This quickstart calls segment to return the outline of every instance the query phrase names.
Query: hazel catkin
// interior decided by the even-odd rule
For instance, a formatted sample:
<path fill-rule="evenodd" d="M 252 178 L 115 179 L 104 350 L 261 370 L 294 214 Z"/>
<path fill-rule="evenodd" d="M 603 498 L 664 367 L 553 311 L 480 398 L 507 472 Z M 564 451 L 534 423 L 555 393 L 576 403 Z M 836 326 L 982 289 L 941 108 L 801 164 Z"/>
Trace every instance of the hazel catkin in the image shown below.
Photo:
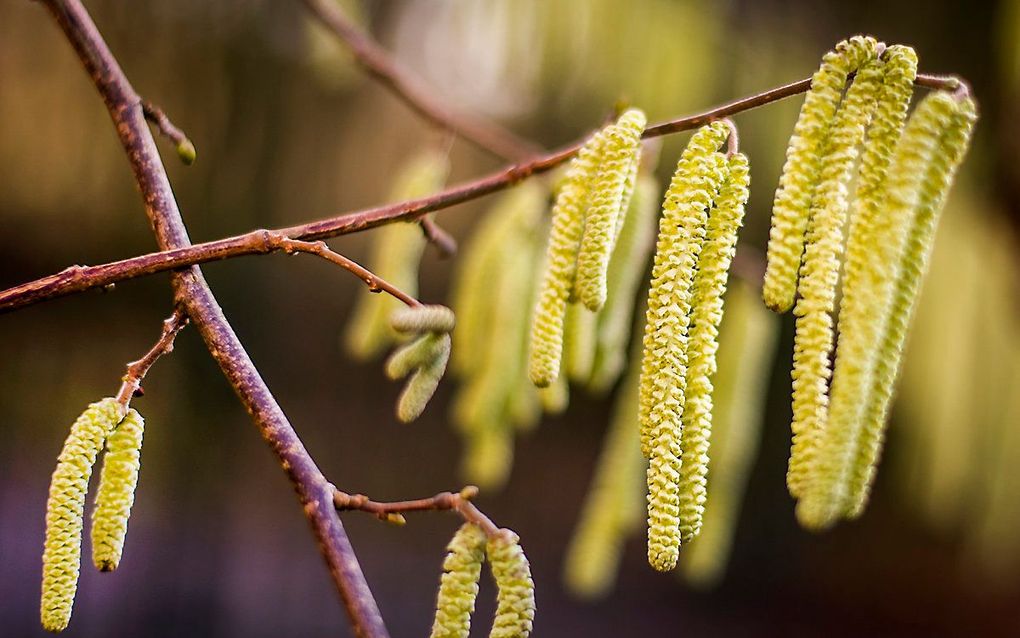
<path fill-rule="evenodd" d="M 479 527 L 471 523 L 465 523 L 457 531 L 447 547 L 448 553 L 443 563 L 443 572 L 437 597 L 435 618 L 430 636 L 434 638 L 467 638 L 470 630 L 470 622 L 478 592 L 478 585 L 482 564 L 485 558 L 486 536 Z"/>
<path fill-rule="evenodd" d="M 130 409 L 107 441 L 93 513 L 91 530 L 93 562 L 99 571 L 113 571 L 118 567 L 122 554 L 140 468 L 140 454 L 144 430 L 144 419 L 136 410 Z"/>
<path fill-rule="evenodd" d="M 535 614 L 535 587 L 528 561 L 519 543 L 519 538 L 512 530 L 500 529 L 497 534 L 489 538 L 487 545 L 487 554 L 493 577 L 498 588 L 496 614 L 490 634 L 490 638 L 527 638 L 532 631 Z"/>

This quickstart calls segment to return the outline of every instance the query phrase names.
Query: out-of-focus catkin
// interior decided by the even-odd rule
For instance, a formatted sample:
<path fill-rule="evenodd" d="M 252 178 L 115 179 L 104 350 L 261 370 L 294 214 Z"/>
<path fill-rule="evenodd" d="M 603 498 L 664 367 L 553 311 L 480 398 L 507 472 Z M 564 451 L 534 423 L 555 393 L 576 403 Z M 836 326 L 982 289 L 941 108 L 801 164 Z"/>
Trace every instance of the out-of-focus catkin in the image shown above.
<path fill-rule="evenodd" d="M 139 474 L 141 448 L 144 430 L 144 419 L 136 410 L 130 409 L 107 441 L 93 513 L 91 530 L 93 563 L 101 571 L 113 571 L 118 567 L 122 554 Z"/>
<path fill-rule="evenodd" d="M 531 633 L 535 616 L 535 586 L 528 561 L 519 543 L 519 537 L 511 530 L 501 529 L 497 534 L 489 538 L 487 545 L 487 553 L 493 577 L 498 588 L 496 616 L 490 634 L 490 638 L 527 638 Z"/>
<path fill-rule="evenodd" d="M 715 373 L 718 329 L 723 316 L 723 300 L 730 266 L 736 247 L 738 229 L 742 224 L 749 191 L 750 176 L 747 157 L 739 152 L 727 160 L 728 174 L 708 219 L 705 237 L 692 287 L 692 306 L 689 337 L 685 404 L 682 416 L 683 429 L 681 439 L 682 465 L 679 485 L 681 543 L 690 542 L 701 530 L 705 502 L 709 457 L 708 453 L 712 426 L 712 377 Z"/>
<path fill-rule="evenodd" d="M 457 531 L 447 547 L 448 553 L 443 563 L 443 572 L 437 597 L 435 618 L 430 636 L 434 638 L 467 638 L 479 588 L 478 583 L 486 549 L 486 536 L 479 527 L 471 523 L 465 523 Z"/>
<path fill-rule="evenodd" d="M 84 502 L 93 466 L 105 440 L 121 420 L 121 408 L 114 398 L 107 398 L 90 405 L 74 423 L 62 449 L 51 481 L 47 506 L 40 612 L 42 625 L 47 631 L 58 632 L 66 628 L 70 619 L 79 574 Z"/>
<path fill-rule="evenodd" d="M 793 307 L 797 289 L 797 282 L 816 187 L 822 176 L 822 163 L 829 134 L 849 75 L 876 57 L 879 45 L 872 37 L 855 36 L 836 45 L 835 49 L 824 56 L 820 67 L 813 77 L 787 150 L 787 158 L 775 197 L 768 249 L 763 295 L 766 305 L 778 312 L 784 312 Z"/>

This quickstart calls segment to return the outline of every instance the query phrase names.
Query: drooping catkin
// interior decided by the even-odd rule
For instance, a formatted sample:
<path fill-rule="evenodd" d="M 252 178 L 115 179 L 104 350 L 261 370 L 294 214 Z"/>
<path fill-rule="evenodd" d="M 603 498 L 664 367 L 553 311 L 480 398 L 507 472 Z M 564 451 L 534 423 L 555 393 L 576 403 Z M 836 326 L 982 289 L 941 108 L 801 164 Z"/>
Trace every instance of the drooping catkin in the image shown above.
<path fill-rule="evenodd" d="M 434 394 L 445 372 L 450 355 L 451 343 L 449 334 L 443 333 L 437 335 L 439 342 L 437 356 L 416 369 L 411 375 L 399 397 L 396 410 L 397 417 L 401 422 L 408 423 L 417 419 L 421 414 Z"/>
<path fill-rule="evenodd" d="M 718 370 L 714 380 L 712 450 L 712 470 L 708 480 L 711 496 L 705 505 L 703 530 L 685 550 L 680 562 L 685 579 L 696 586 L 709 587 L 718 582 L 725 570 L 738 520 L 741 503 L 758 446 L 769 377 L 780 325 L 777 317 L 762 305 L 757 290 L 737 279 L 729 287 L 719 341 Z"/>
<path fill-rule="evenodd" d="M 864 414 L 861 444 L 851 481 L 848 516 L 852 518 L 860 515 L 867 502 L 884 435 L 884 429 L 894 386 L 898 375 L 903 349 L 916 301 L 927 266 L 939 217 L 956 172 L 968 150 L 971 136 L 977 117 L 976 105 L 969 97 L 955 102 L 951 118 L 940 142 L 941 151 L 933 156 L 916 201 L 912 223 L 900 260 L 898 275 L 884 334 L 876 355 L 875 375 L 869 402 Z M 933 95 L 924 100 L 944 100 Z"/>
<path fill-rule="evenodd" d="M 877 55 L 878 43 L 871 37 L 855 36 L 836 45 L 835 49 L 824 56 L 820 67 L 813 77 L 787 150 L 787 158 L 775 197 L 767 255 L 767 267 L 763 289 L 765 304 L 777 312 L 784 312 L 793 307 L 797 289 L 797 283 L 816 186 L 821 176 L 826 144 L 848 76 Z"/>
<path fill-rule="evenodd" d="M 535 614 L 535 586 L 532 577 L 529 563 L 519 543 L 519 537 L 511 530 L 501 529 L 497 534 L 489 538 L 487 545 L 487 553 L 493 577 L 498 588 L 496 616 L 490 634 L 490 638 L 527 638 L 532 631 Z"/>
<path fill-rule="evenodd" d="M 634 172 L 640 160 L 641 136 L 646 123 L 645 115 L 639 110 L 631 109 L 621 115 L 619 119 L 605 130 L 605 141 L 597 175 L 592 183 L 590 202 L 584 217 L 584 228 L 577 260 L 577 274 L 574 287 L 576 296 L 589 311 L 598 312 L 605 303 L 607 294 L 607 271 L 616 239 L 624 221 L 636 177 Z"/>
<path fill-rule="evenodd" d="M 446 335 L 442 333 L 427 333 L 400 347 L 388 358 L 385 367 L 386 376 L 390 379 L 395 381 L 404 378 L 418 368 L 426 367 L 442 356 L 443 349 L 449 347 L 444 344 Z"/>
<path fill-rule="evenodd" d="M 114 430 L 121 419 L 121 408 L 114 398 L 107 398 L 90 405 L 74 423 L 61 451 L 51 482 L 47 504 L 40 613 L 42 626 L 48 631 L 59 632 L 66 628 L 70 619 L 79 574 L 84 502 L 92 468 L 107 436 Z"/>
<path fill-rule="evenodd" d="M 727 160 L 728 174 L 708 219 L 705 237 L 692 287 L 692 307 L 689 333 L 685 404 L 682 416 L 683 429 L 681 439 L 682 466 L 679 484 L 681 544 L 689 542 L 701 531 L 706 493 L 712 420 L 712 377 L 715 373 L 718 329 L 723 316 L 723 300 L 730 266 L 736 247 L 738 229 L 742 225 L 745 207 L 748 198 L 750 177 L 747 157 L 738 152 Z"/>
<path fill-rule="evenodd" d="M 828 384 L 832 374 L 830 359 L 835 342 L 834 315 L 843 246 L 843 228 L 846 222 L 848 205 L 846 193 L 860 145 L 875 106 L 883 75 L 881 62 L 873 60 L 860 68 L 837 112 L 825 145 L 820 180 L 815 190 L 799 282 L 800 297 L 793 312 L 797 315 L 793 362 L 793 410 L 792 429 L 793 437 L 787 482 L 791 494 L 798 498 L 812 466 L 818 439 L 826 426 L 828 409 Z"/>
<path fill-rule="evenodd" d="M 552 221 L 546 252 L 545 267 L 532 320 L 529 354 L 529 377 L 537 387 L 544 388 L 553 383 L 559 375 L 563 343 L 563 330 L 566 307 L 574 286 L 577 270 L 577 259 L 584 227 L 584 214 L 591 196 L 591 190 L 601 162 L 605 137 L 603 130 L 588 140 L 571 163 L 552 210 Z"/>
<path fill-rule="evenodd" d="M 724 123 L 715 122 L 697 131 L 682 155 L 664 202 L 648 298 L 639 394 L 639 413 L 642 451 L 649 460 L 646 476 L 648 488 L 648 561 L 656 570 L 667 571 L 675 568 L 680 546 L 679 518 L 680 442 L 686 368 L 687 332 L 691 299 L 691 285 L 705 230 L 707 213 L 725 176 L 726 160 L 717 150 L 730 131 Z"/>
<path fill-rule="evenodd" d="M 423 232 L 417 223 L 396 223 L 374 230 L 374 242 L 369 264 L 374 273 L 411 296 L 417 296 L 419 263 L 426 243 Z M 398 340 L 389 323 L 390 314 L 401 306 L 401 302 L 386 294 L 369 294 L 360 298 L 346 329 L 344 339 L 347 351 L 356 358 L 366 360 L 378 355 L 391 344 Z M 413 158 L 400 170 L 390 194 L 390 200 L 400 201 L 427 196 L 441 188 L 449 172 L 449 165 L 445 154 L 435 150 L 426 150 Z"/>
<path fill-rule="evenodd" d="M 596 353 L 597 341 L 598 314 L 591 311 L 581 304 L 569 304 L 566 311 L 564 330 L 564 346 L 563 363 L 567 377 L 570 381 L 582 386 L 587 384 L 591 376 Z"/>
<path fill-rule="evenodd" d="M 510 477 L 514 455 L 513 431 L 508 423 L 502 420 L 465 433 L 464 446 L 461 467 L 461 473 L 465 480 L 485 490 L 496 490 L 502 488 Z"/>
<path fill-rule="evenodd" d="M 118 567 L 122 554 L 140 468 L 140 454 L 144 429 L 144 419 L 136 410 L 130 409 L 107 441 L 92 517 L 91 531 L 93 563 L 101 571 L 113 571 Z"/>
<path fill-rule="evenodd" d="M 452 310 L 446 306 L 435 304 L 425 304 L 414 306 L 406 306 L 396 309 L 390 316 L 390 322 L 393 329 L 402 333 L 414 333 L 427 332 L 448 333 L 453 331 L 455 326 L 455 316 Z"/>
<path fill-rule="evenodd" d="M 443 563 L 443 572 L 437 597 L 435 618 L 430 636 L 434 638 L 467 638 L 479 588 L 478 584 L 486 549 L 486 536 L 479 527 L 471 523 L 464 523 L 457 531 L 447 547 L 448 553 Z"/>
<path fill-rule="evenodd" d="M 567 551 L 564 569 L 565 586 L 576 596 L 587 599 L 601 598 L 609 592 L 615 580 L 625 538 L 640 523 L 644 510 L 641 499 L 644 485 L 644 459 L 641 453 L 638 435 L 637 410 L 640 369 L 637 365 L 630 367 L 614 404 L 610 423 L 583 509 Z"/>
<path fill-rule="evenodd" d="M 637 177 L 634 193 L 610 263 L 607 278 L 608 293 L 606 303 L 598 317 L 597 339 L 595 360 L 590 382 L 591 389 L 597 392 L 605 392 L 615 383 L 627 363 L 626 350 L 631 334 L 636 298 L 640 288 L 654 240 L 655 222 L 658 211 L 658 184 L 652 174 L 641 174 Z"/>

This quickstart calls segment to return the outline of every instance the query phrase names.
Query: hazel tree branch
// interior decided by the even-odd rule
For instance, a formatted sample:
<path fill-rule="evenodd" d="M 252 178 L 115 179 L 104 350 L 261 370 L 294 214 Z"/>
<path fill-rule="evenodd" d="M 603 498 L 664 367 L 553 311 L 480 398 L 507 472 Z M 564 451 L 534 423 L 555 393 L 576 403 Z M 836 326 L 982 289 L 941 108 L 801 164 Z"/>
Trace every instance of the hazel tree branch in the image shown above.
<path fill-rule="evenodd" d="M 193 144 L 183 131 L 175 125 L 159 107 L 147 100 L 142 100 L 141 105 L 146 119 L 156 126 L 162 135 L 174 143 L 177 154 L 184 164 L 189 165 L 194 163 L 197 153 Z"/>
<path fill-rule="evenodd" d="M 449 492 L 442 492 L 431 497 L 414 500 L 391 502 L 381 502 L 373 501 L 363 494 L 351 495 L 336 489 L 333 495 L 334 505 L 338 511 L 356 510 L 372 514 L 381 520 L 396 524 L 405 524 L 403 514 L 411 512 L 430 511 L 452 511 L 458 514 L 463 520 L 477 525 L 488 536 L 492 537 L 499 534 L 499 528 L 471 502 L 477 495 L 479 490 L 476 486 L 470 485 L 465 487 L 457 493 Z"/>
<path fill-rule="evenodd" d="M 365 209 L 299 225 L 270 231 L 262 229 L 231 237 L 144 255 L 96 266 L 72 266 L 58 273 L 0 291 L 0 313 L 48 300 L 139 277 L 215 261 L 248 255 L 265 254 L 281 250 L 280 246 L 266 240 L 266 236 L 275 235 L 303 241 L 322 240 L 366 230 L 390 223 L 422 219 L 424 215 L 503 190 L 525 179 L 548 171 L 567 161 L 577 153 L 584 141 L 580 141 L 543 156 L 499 170 L 477 179 L 447 189 L 427 197 Z M 810 86 L 810 77 L 723 105 L 704 112 L 653 125 L 644 131 L 645 140 L 694 129 L 708 123 L 781 100 L 805 92 Z M 967 91 L 966 83 L 954 76 L 935 76 L 920 74 L 915 83 L 925 88 L 959 91 Z"/>
<path fill-rule="evenodd" d="M 161 335 L 152 348 L 139 359 L 128 364 L 126 372 L 122 380 L 122 384 L 116 396 L 116 399 L 125 413 L 128 409 L 131 399 L 141 393 L 141 383 L 148 372 L 159 358 L 173 351 L 175 339 L 178 333 L 185 328 L 189 321 L 183 309 L 178 306 L 168 318 L 164 320 Z"/>
<path fill-rule="evenodd" d="M 331 0 L 302 0 L 310 13 L 349 47 L 356 61 L 367 73 L 418 114 L 437 125 L 456 134 L 477 147 L 505 160 L 520 161 L 541 153 L 540 148 L 492 122 L 458 111 L 435 96 L 416 78 L 391 57 L 382 47 L 348 18 L 337 4 Z"/>
<path fill-rule="evenodd" d="M 193 266 L 173 273 L 172 283 L 176 299 L 199 331 L 209 350 L 289 477 L 316 538 L 335 585 L 344 603 L 356 635 L 362 638 L 386 638 L 388 632 L 332 501 L 333 489 L 306 450 L 231 327 L 198 268 Z M 181 249 L 191 244 L 163 165 L 147 125 L 140 98 L 131 85 L 80 0 L 42 0 L 74 49 L 105 103 L 133 171 L 158 243 L 162 250 Z"/>

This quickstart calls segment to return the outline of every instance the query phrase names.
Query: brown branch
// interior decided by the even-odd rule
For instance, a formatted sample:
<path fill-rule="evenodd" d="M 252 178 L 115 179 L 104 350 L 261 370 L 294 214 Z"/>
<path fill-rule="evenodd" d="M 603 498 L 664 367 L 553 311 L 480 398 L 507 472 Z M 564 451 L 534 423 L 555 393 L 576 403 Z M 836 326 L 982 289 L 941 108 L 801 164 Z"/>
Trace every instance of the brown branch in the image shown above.
<path fill-rule="evenodd" d="M 159 107 L 147 100 L 142 100 L 141 105 L 146 119 L 156 125 L 161 134 L 173 142 L 179 157 L 184 164 L 189 165 L 194 163 L 197 153 L 194 145 L 182 130 L 177 127 Z"/>
<path fill-rule="evenodd" d="M 344 42 L 350 49 L 356 61 L 370 75 L 393 94 L 421 116 L 441 127 L 454 133 L 481 149 L 506 160 L 520 161 L 542 153 L 540 148 L 492 122 L 456 110 L 436 97 L 416 78 L 392 58 L 382 47 L 350 20 L 333 0 L 302 0 L 312 15 Z"/>
<path fill-rule="evenodd" d="M 442 258 L 448 258 L 456 255 L 458 248 L 456 240 L 440 226 L 430 216 L 424 216 L 418 221 L 426 238 L 430 243 L 434 245 Z"/>
<path fill-rule="evenodd" d="M 478 179 L 452 187 L 428 197 L 366 209 L 300 225 L 270 231 L 258 230 L 232 237 L 193 245 L 174 250 L 153 253 L 97 266 L 72 266 L 60 272 L 0 292 L 0 313 L 9 311 L 46 300 L 84 291 L 129 279 L 194 265 L 247 255 L 264 254 L 278 250 L 264 241 L 268 233 L 300 240 L 321 240 L 370 229 L 393 222 L 418 220 L 427 213 L 440 210 L 505 189 L 529 177 L 549 171 L 573 157 L 582 145 L 581 141 L 541 157 L 497 171 Z M 810 77 L 714 108 L 708 111 L 658 124 L 646 129 L 642 137 L 649 139 L 693 129 L 715 120 L 727 117 L 805 92 L 810 86 Z M 917 85 L 934 89 L 958 90 L 963 82 L 957 77 L 918 75 Z"/>
<path fill-rule="evenodd" d="M 291 480 L 349 616 L 356 635 L 363 638 L 384 638 L 388 633 L 332 501 L 332 488 L 308 453 L 238 339 L 197 267 L 175 272 L 172 279 L 176 300 L 185 310 L 204 340 L 210 353 L 217 362 Z M 190 242 L 165 170 L 146 122 L 140 99 L 79 0 L 43 0 L 74 49 L 105 103 L 130 163 L 145 204 L 146 211 L 161 249 L 170 250 L 187 247 Z"/>
<path fill-rule="evenodd" d="M 116 400 L 121 406 L 123 411 L 126 412 L 132 398 L 141 393 L 141 383 L 149 370 L 159 358 L 173 351 L 175 337 L 188 323 L 188 319 L 182 308 L 176 307 L 170 317 L 164 320 L 161 335 L 151 349 L 139 359 L 128 364 L 126 372 L 122 380 L 122 384 L 116 396 Z"/>
<path fill-rule="evenodd" d="M 334 505 L 338 511 L 357 510 L 372 514 L 384 521 L 399 524 L 404 522 L 403 514 L 408 512 L 429 511 L 452 511 L 458 514 L 467 522 L 476 524 L 490 537 L 499 534 L 499 528 L 482 512 L 471 501 L 478 493 L 478 488 L 474 486 L 467 486 L 458 493 L 442 492 L 431 497 L 415 500 L 391 502 L 376 502 L 361 494 L 351 495 L 336 489 L 333 495 Z"/>

